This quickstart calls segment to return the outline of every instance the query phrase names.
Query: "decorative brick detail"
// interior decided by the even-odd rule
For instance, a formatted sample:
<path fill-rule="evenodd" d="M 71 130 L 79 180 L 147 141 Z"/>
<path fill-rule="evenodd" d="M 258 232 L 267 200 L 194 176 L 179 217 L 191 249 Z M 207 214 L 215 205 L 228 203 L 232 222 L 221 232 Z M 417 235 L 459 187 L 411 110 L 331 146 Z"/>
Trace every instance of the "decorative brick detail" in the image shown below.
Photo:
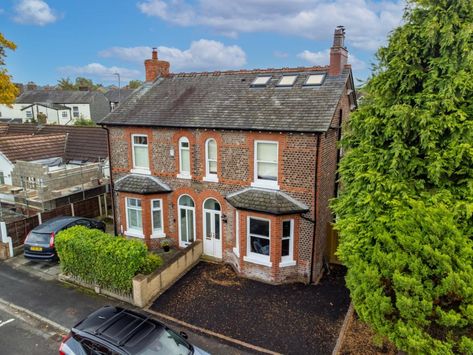
<path fill-rule="evenodd" d="M 219 202 L 226 221 L 221 223 L 222 229 L 223 261 L 230 263 L 238 272 L 245 276 L 273 283 L 298 282 L 310 282 L 312 255 L 314 260 L 312 271 L 314 282 L 321 274 L 326 242 L 326 225 L 332 221 L 332 216 L 328 207 L 329 201 L 334 195 L 336 159 L 337 151 L 336 142 L 338 133 L 336 128 L 329 129 L 327 133 L 318 134 L 277 132 L 268 133 L 232 130 L 210 130 L 201 129 L 112 127 L 110 131 L 113 175 L 115 180 L 131 169 L 131 134 L 139 133 L 148 134 L 151 172 L 174 190 L 168 194 L 158 194 L 163 200 L 163 206 L 165 233 L 178 244 L 178 197 L 187 193 L 195 202 L 196 239 L 203 240 L 203 203 L 206 198 L 213 197 Z M 254 177 L 254 140 L 267 140 L 279 142 L 278 182 L 281 191 L 310 207 L 310 211 L 304 214 L 304 219 L 299 215 L 275 216 L 239 210 L 240 222 L 240 257 L 236 256 L 233 251 L 236 239 L 235 230 L 235 209 L 223 198 L 228 194 L 250 186 Z M 272 224 L 271 235 L 271 260 L 274 266 L 268 267 L 243 261 L 246 254 L 246 220 L 249 215 L 270 219 Z M 282 221 L 291 217 L 294 221 L 294 254 L 296 265 L 279 268 L 282 230 Z M 201 180 L 205 175 L 205 143 L 208 138 L 213 138 L 217 141 L 218 167 L 218 182 L 209 182 Z M 179 140 L 182 136 L 189 138 L 190 148 L 192 179 L 177 179 L 179 168 Z M 341 101 L 332 122 L 333 127 L 338 127 L 340 108 L 345 119 L 349 112 L 348 98 L 344 97 Z M 125 226 L 124 194 L 120 193 L 118 199 L 117 227 Z M 145 231 L 151 231 L 151 223 L 150 214 L 143 209 L 143 224 Z M 318 138 L 320 143 L 317 183 L 315 174 Z M 144 200 L 148 212 L 151 197 L 145 196 L 137 197 Z M 145 238 L 145 242 L 151 246 L 154 240 Z M 318 220 L 315 235 L 314 234 L 314 220 Z"/>

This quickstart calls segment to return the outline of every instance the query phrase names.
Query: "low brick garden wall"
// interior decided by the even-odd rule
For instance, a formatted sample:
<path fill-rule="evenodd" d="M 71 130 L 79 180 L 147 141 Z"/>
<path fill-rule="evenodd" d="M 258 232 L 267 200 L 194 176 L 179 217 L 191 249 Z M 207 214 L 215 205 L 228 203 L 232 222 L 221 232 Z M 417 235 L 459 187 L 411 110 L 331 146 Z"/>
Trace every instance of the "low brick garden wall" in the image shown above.
<path fill-rule="evenodd" d="M 167 262 L 163 266 L 153 273 L 149 275 L 138 275 L 133 278 L 133 303 L 139 307 L 145 307 L 151 300 L 165 291 L 185 274 L 194 266 L 198 263 L 203 251 L 203 245 L 201 241 L 196 241 L 185 249 L 180 251 Z"/>

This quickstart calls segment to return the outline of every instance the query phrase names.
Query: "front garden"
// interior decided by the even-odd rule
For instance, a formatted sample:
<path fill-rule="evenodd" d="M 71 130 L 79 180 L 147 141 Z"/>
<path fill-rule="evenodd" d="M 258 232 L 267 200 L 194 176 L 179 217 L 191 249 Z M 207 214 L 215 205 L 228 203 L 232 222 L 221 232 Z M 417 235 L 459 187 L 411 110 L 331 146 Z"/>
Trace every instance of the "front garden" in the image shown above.
<path fill-rule="evenodd" d="M 120 236 L 116 237 L 98 230 L 90 229 L 80 226 L 76 226 L 61 232 L 56 238 L 56 248 L 60 259 L 62 272 L 75 277 L 88 284 L 118 292 L 124 294 L 132 292 L 132 278 L 139 274 L 150 274 L 163 264 L 162 257 L 148 251 L 145 244 L 137 240 L 130 240 Z"/>

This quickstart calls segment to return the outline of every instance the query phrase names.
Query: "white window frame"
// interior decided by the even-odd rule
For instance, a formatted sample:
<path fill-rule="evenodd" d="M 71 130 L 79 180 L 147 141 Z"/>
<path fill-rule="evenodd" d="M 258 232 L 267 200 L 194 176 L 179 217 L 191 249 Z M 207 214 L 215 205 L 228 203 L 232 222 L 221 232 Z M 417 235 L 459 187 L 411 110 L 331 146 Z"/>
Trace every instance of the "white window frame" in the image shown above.
<path fill-rule="evenodd" d="M 147 174 L 151 174 L 149 167 L 150 163 L 149 150 L 149 142 L 148 135 L 144 134 L 132 134 L 131 137 L 132 160 L 132 164 L 133 168 L 131 171 L 133 173 Z M 146 149 L 148 157 L 148 166 L 146 167 L 137 166 L 135 163 L 136 160 L 135 155 L 135 146 L 144 147 L 146 147 Z M 147 144 L 139 144 L 135 143 L 134 138 L 136 137 L 146 137 Z"/>
<path fill-rule="evenodd" d="M 73 106 L 72 108 L 72 112 L 73 118 L 78 118 L 80 117 L 80 113 L 79 108 L 78 106 Z"/>
<path fill-rule="evenodd" d="M 181 137 L 178 142 L 179 160 L 179 172 L 177 176 L 178 178 L 187 179 L 191 179 L 191 168 L 192 170 L 191 161 L 192 156 L 191 158 L 190 142 L 188 138 L 186 137 Z M 182 155 L 182 151 L 186 149 L 189 153 L 189 171 L 183 171 L 182 166 L 182 160 L 183 162 Z M 182 143 L 187 143 L 188 147 L 186 148 L 181 146 Z"/>
<path fill-rule="evenodd" d="M 240 248 L 239 244 L 240 234 L 239 215 L 239 211 L 237 210 L 235 214 L 235 246 L 233 249 L 234 254 L 238 257 L 240 257 Z"/>
<path fill-rule="evenodd" d="M 210 138 L 206 140 L 205 145 L 205 175 L 203 179 L 205 181 L 214 182 L 218 182 L 218 173 L 210 173 L 210 162 L 213 161 L 217 164 L 217 172 L 218 170 L 218 146 L 216 141 L 214 138 Z M 210 159 L 209 156 L 209 152 L 208 145 L 212 140 L 215 144 L 217 152 L 217 158 L 215 159 Z"/>
<path fill-rule="evenodd" d="M 143 208 L 142 203 L 144 202 L 140 199 L 136 198 L 128 198 L 128 196 L 125 200 L 126 220 L 126 224 L 127 230 L 125 231 L 125 235 L 135 237 L 144 238 L 143 229 Z M 141 225 L 141 229 L 136 228 L 134 227 L 130 227 L 129 223 L 128 210 L 131 209 L 137 211 L 141 211 L 141 220 L 142 218 Z M 141 205 L 141 207 L 128 206 L 128 201 L 130 200 L 135 200 L 140 201 Z"/>
<path fill-rule="evenodd" d="M 161 199 L 152 199 L 150 202 L 151 219 L 152 233 L 151 237 L 154 238 L 162 238 L 166 237 L 165 233 L 164 232 L 164 227 L 163 206 L 163 200 Z M 154 226 L 154 214 L 155 210 L 160 212 L 161 224 L 161 229 L 155 229 Z M 160 205 L 160 207 L 155 209 L 154 204 L 155 201 L 159 201 Z"/>
<path fill-rule="evenodd" d="M 182 247 L 186 247 L 192 243 L 190 242 L 183 242 L 181 238 L 182 233 L 181 228 L 181 219 L 180 221 L 181 215 L 181 209 L 194 212 L 193 213 L 193 234 L 192 238 L 194 243 L 196 240 L 196 205 L 194 200 L 191 196 L 186 194 L 183 194 L 178 197 L 177 201 L 178 219 L 178 227 L 177 225 L 178 230 L 179 246 Z M 178 204 L 183 196 L 187 196 L 192 200 L 193 204 L 193 207 Z M 186 214 L 186 220 L 187 218 L 187 212 Z M 188 235 L 188 239 L 189 241 L 189 237 Z"/>
<path fill-rule="evenodd" d="M 68 113 L 67 110 L 63 110 L 61 113 L 61 117 L 63 118 L 67 118 L 68 117 Z"/>
<path fill-rule="evenodd" d="M 254 173 L 254 179 L 251 186 L 279 190 L 280 186 L 278 185 L 279 177 L 279 141 L 259 140 L 254 140 L 254 168 L 253 166 Z M 259 143 L 265 143 L 276 144 L 277 167 L 276 171 L 277 171 L 276 181 L 271 180 L 261 179 L 258 178 L 258 168 L 257 151 Z"/>
<path fill-rule="evenodd" d="M 290 222 L 290 234 L 289 238 L 283 238 L 285 239 L 289 239 L 289 255 L 285 256 L 281 256 L 281 261 L 279 264 L 280 267 L 283 267 L 296 265 L 296 261 L 294 259 L 294 219 L 286 219 L 281 222 L 281 232 L 282 234 L 283 230 L 282 226 L 284 222 Z M 281 255 L 282 253 L 282 244 L 283 236 L 281 233 Z"/>
<path fill-rule="evenodd" d="M 246 236 L 247 242 L 247 252 L 245 258 L 244 256 L 244 261 L 265 266 L 272 267 L 272 262 L 270 261 L 271 249 L 271 221 L 272 220 L 253 216 L 247 216 L 247 232 Z M 251 252 L 251 245 L 250 224 L 250 219 L 265 221 L 269 223 L 269 237 L 253 234 L 256 236 L 262 238 L 269 238 L 269 255 L 264 255 L 256 253 Z"/>

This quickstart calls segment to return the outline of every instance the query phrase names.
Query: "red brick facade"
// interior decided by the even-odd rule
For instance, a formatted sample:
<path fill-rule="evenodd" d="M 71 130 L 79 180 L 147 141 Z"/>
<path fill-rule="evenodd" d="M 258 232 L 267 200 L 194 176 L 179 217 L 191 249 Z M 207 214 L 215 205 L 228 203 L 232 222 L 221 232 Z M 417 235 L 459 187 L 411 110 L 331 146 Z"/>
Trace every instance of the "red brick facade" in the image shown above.
<path fill-rule="evenodd" d="M 204 200 L 214 198 L 220 204 L 222 239 L 222 260 L 229 263 L 244 276 L 273 283 L 317 281 L 321 274 L 325 250 L 327 225 L 333 220 L 328 205 L 330 199 L 334 197 L 338 130 L 341 116 L 343 121 L 349 113 L 349 99 L 344 95 L 333 118 L 332 128 L 325 133 L 256 132 L 250 131 L 125 127 L 110 127 L 111 162 L 114 181 L 133 169 L 132 134 L 145 134 L 148 138 L 149 168 L 151 174 L 170 186 L 173 192 L 148 195 L 140 195 L 125 193 L 116 193 L 117 229 L 125 233 L 127 224 L 126 198 L 140 198 L 141 204 L 143 239 L 149 247 L 156 246 L 160 239 L 152 236 L 151 215 L 151 199 L 163 199 L 163 226 L 165 235 L 179 245 L 179 198 L 184 195 L 191 197 L 194 203 L 195 233 L 198 240 L 203 240 Z M 310 211 L 302 215 L 285 215 L 281 216 L 236 209 L 225 200 L 225 196 L 250 186 L 254 181 L 254 150 L 256 140 L 274 141 L 278 143 L 278 184 L 281 191 L 309 207 Z M 256 263 L 247 258 L 248 243 L 247 228 L 248 217 L 262 218 L 270 221 L 270 264 Z M 217 182 L 205 181 L 205 142 L 212 137 L 217 145 Z M 281 264 L 282 223 L 286 220 L 293 220 L 293 263 Z M 189 143 L 191 179 L 179 179 L 179 140 L 185 136 Z M 239 234 L 236 236 L 236 215 L 238 211 Z M 239 242 L 239 250 L 236 250 L 236 237 Z"/>

